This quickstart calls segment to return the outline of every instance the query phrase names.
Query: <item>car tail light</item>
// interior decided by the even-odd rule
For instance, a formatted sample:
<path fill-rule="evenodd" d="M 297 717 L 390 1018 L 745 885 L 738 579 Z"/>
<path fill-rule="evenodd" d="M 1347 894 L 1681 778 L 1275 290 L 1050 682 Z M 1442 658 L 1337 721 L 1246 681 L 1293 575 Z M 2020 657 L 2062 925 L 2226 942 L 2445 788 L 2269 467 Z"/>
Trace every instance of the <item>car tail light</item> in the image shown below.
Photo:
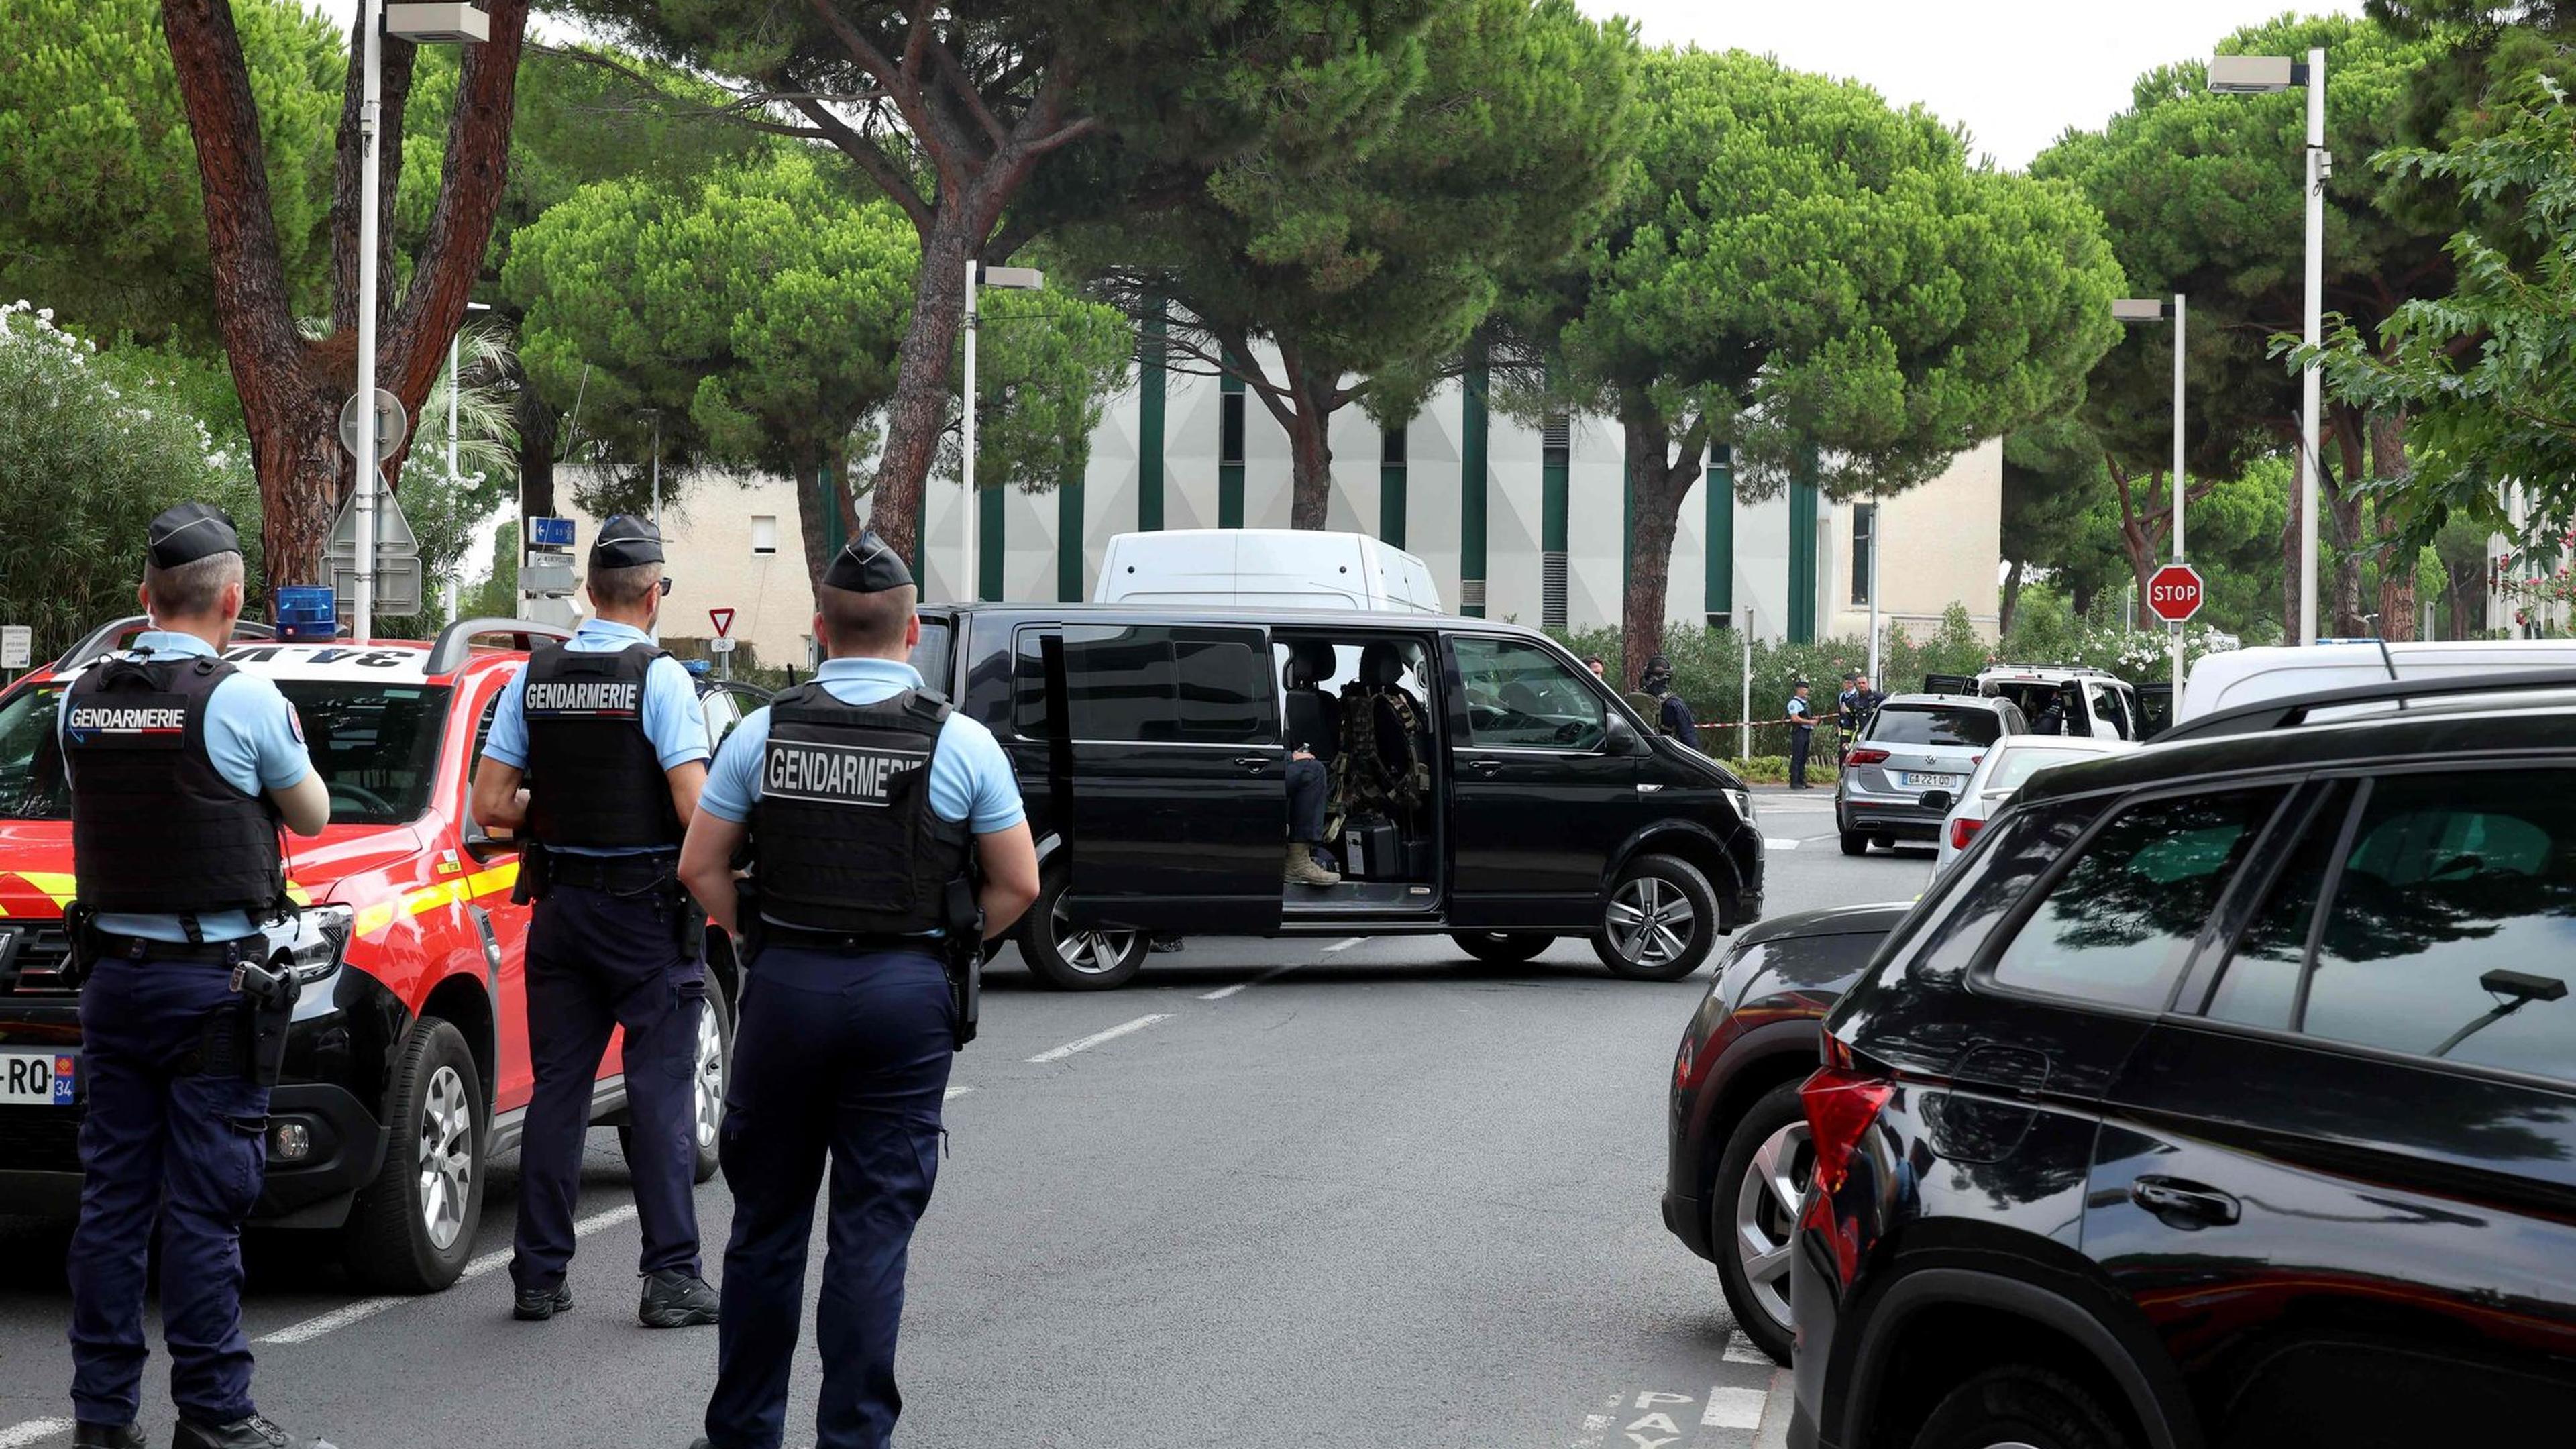
<path fill-rule="evenodd" d="M 1854 1068 L 1849 1050 L 1828 1036 L 1828 1062 L 1805 1082 L 1799 1091 L 1810 1129 L 1815 1165 L 1813 1182 L 1820 1195 L 1832 1195 L 1847 1178 L 1850 1161 L 1870 1126 L 1894 1095 L 1894 1084 L 1881 1075 Z"/>
<path fill-rule="evenodd" d="M 1693 1031 L 1685 1033 L 1678 1050 L 1675 1069 L 1674 1085 L 1675 1091 L 1686 1090 L 1692 1083 L 1696 1041 L 1696 1022 Z"/>
<path fill-rule="evenodd" d="M 1883 749 L 1867 748 L 1855 748 L 1846 755 L 1846 764 L 1855 765 L 1882 764 L 1890 758 L 1889 752 Z"/>
<path fill-rule="evenodd" d="M 1983 827 L 1986 822 L 1962 817 L 1951 821 L 1951 847 L 1955 850 L 1964 850 L 1970 841 Z"/>

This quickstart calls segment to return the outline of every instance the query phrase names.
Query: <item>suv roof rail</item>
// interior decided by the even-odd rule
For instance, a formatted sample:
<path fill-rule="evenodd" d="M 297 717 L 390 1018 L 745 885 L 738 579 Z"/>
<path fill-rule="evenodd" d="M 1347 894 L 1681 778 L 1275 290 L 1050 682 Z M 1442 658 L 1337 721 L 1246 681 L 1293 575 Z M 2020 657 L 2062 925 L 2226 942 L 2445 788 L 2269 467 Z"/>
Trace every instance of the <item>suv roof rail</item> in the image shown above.
<path fill-rule="evenodd" d="M 113 649 L 124 634 L 149 628 L 151 621 L 147 615 L 123 617 L 101 625 L 83 637 L 55 660 L 52 666 L 57 671 L 88 662 Z M 234 636 L 255 639 L 270 639 L 274 637 L 274 628 L 265 622 L 240 618 L 234 625 Z"/>
<path fill-rule="evenodd" d="M 433 676 L 451 673 L 465 661 L 475 637 L 493 634 L 508 634 L 517 637 L 515 648 L 528 649 L 532 638 L 569 639 L 573 631 L 562 626 L 523 619 L 500 617 L 478 617 L 459 620 L 442 629 L 428 652 L 424 667 L 424 673 Z"/>
<path fill-rule="evenodd" d="M 2009 671 L 2036 673 L 2041 672 L 2112 678 L 2119 677 L 2112 671 L 2095 666 L 2043 664 L 2024 664 L 2001 662 L 1984 666 L 1978 671 L 1979 675 Z"/>
<path fill-rule="evenodd" d="M 2155 738 L 2156 743 L 2298 727 L 2308 723 L 2316 710 L 2355 704 L 2394 702 L 2402 709 L 2405 701 L 2423 698 L 2576 689 L 2576 669 L 2495 673 L 2482 675 L 2442 675 L 2378 681 L 2362 685 L 2277 698 L 2214 713 L 2177 724 Z"/>

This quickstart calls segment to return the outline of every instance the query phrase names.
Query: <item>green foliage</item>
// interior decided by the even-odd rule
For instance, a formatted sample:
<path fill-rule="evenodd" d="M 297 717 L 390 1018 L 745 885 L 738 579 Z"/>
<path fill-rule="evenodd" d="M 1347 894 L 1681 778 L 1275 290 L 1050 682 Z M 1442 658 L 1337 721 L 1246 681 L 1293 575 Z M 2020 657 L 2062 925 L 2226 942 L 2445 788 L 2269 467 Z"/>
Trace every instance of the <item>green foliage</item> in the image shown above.
<path fill-rule="evenodd" d="M 492 559 L 490 571 L 473 591 L 461 593 L 460 606 L 462 614 L 478 617 L 516 617 L 519 610 L 518 590 L 519 520 L 513 519 L 501 523 L 492 541 Z"/>
<path fill-rule="evenodd" d="M 1082 474 L 1108 398 L 1125 385 L 1135 348 L 1132 325 L 1119 309 L 1059 291 L 986 290 L 979 293 L 977 487 L 1045 491 Z M 953 476 L 957 460 L 951 456 L 947 467 Z"/>
<path fill-rule="evenodd" d="M 38 653 L 65 648 L 102 619 L 132 612 L 140 579 L 143 531 L 152 516 L 178 501 L 205 500 L 230 510 L 242 530 L 251 593 L 262 593 L 258 553 L 259 498 L 245 451 L 220 447 L 201 421 L 187 412 L 177 391 L 125 357 L 103 352 L 51 324 L 51 314 L 22 302 L 0 307 L 0 622 L 33 625 Z"/>
<path fill-rule="evenodd" d="M 417 539 L 424 586 L 424 610 L 419 616 L 380 616 L 379 631 L 393 637 L 431 638 L 443 622 L 438 607 L 445 582 L 461 578 L 467 554 L 481 536 L 481 525 L 516 496 L 519 462 L 511 398 L 503 382 L 513 357 L 505 336 L 496 325 L 485 324 L 460 333 L 458 369 L 443 368 L 422 409 L 413 443 L 413 464 L 405 473 L 398 501 Z M 452 478 L 447 471 L 448 414 L 451 395 L 456 405 L 457 470 Z"/>
<path fill-rule="evenodd" d="M 1646 130 L 1625 205 L 1573 274 L 1539 301 L 1535 332 L 1559 337 L 1575 391 L 1683 433 L 1696 421 L 1711 440 L 1735 445 L 1740 489 L 1773 491 L 1809 449 L 1827 449 L 1819 482 L 1835 495 L 1894 492 L 1938 475 L 1961 450 L 2062 407 L 2116 332 L 2107 310 L 2120 278 L 2093 211 L 2068 187 L 1972 168 L 1959 137 L 1918 107 L 1898 111 L 1864 86 L 1793 72 L 1764 57 L 1691 51 L 1649 53 L 1639 89 Z"/>
<path fill-rule="evenodd" d="M 0 148 L 0 297 L 47 297 L 68 323 L 102 338 L 127 331 L 151 341 L 176 335 L 203 349 L 213 347 L 213 290 L 195 152 L 156 0 L 0 0 Z M 331 196 L 331 141 L 339 118 L 347 44 L 330 22 L 295 0 L 231 0 L 258 111 L 279 244 L 299 305 L 317 311 L 328 254 L 326 223 Z"/>
<path fill-rule="evenodd" d="M 2329 384 L 2355 407 L 2408 413 L 2413 479 L 2384 500 L 2412 539 L 2429 541 L 2454 519 L 2496 532 L 2513 529 L 2500 500 L 2501 484 L 2518 483 L 2530 506 L 2529 533 L 2548 537 L 2576 523 L 2576 382 L 2567 362 L 2576 354 L 2576 112 L 2556 83 L 2543 81 L 2534 101 L 2500 135 L 2467 141 L 2451 151 L 2398 150 L 2384 159 L 2390 171 L 2447 178 L 2477 199 L 2515 201 L 2530 261 L 2518 261 L 2505 244 L 2467 229 L 2447 243 L 2459 277 L 2450 297 L 2410 300 L 2380 326 L 2376 343 L 2350 320 L 2336 328 L 2323 354 Z"/>

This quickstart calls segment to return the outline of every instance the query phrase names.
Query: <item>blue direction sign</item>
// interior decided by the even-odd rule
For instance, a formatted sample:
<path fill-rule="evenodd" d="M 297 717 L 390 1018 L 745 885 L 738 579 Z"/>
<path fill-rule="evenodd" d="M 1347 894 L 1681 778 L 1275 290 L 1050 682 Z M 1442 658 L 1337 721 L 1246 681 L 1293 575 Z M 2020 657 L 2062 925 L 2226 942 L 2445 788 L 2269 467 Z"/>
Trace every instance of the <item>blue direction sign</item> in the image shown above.
<path fill-rule="evenodd" d="M 528 544 L 533 547 L 572 548 L 575 542 L 575 524 L 572 518 L 536 516 L 528 520 L 529 533 Z"/>

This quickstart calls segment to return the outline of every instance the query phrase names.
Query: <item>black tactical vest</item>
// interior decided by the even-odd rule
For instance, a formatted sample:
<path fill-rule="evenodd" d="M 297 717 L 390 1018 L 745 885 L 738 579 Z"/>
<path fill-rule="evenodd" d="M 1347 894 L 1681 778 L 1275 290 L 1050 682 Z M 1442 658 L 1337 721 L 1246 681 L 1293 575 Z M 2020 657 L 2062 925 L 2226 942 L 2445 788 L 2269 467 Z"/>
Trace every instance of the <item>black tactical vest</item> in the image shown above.
<path fill-rule="evenodd" d="M 655 745 L 645 731 L 642 718 L 648 669 L 665 652 L 650 643 L 636 643 L 616 652 L 581 652 L 553 642 L 534 649 L 524 674 L 523 712 L 528 733 L 529 830 L 546 845 L 600 848 L 677 846 L 683 833 Z"/>
<path fill-rule="evenodd" d="M 970 824 L 939 820 L 930 804 L 930 767 L 950 705 L 934 692 L 907 691 L 875 705 L 845 705 L 811 682 L 774 696 L 769 708 L 769 733 L 750 833 L 762 918 L 778 926 L 837 935 L 915 935 L 949 926 L 943 911 L 946 884 L 969 868 Z"/>
<path fill-rule="evenodd" d="M 206 708 L 217 685 L 235 672 L 235 666 L 211 657 L 173 655 L 105 661 L 74 682 L 66 700 L 63 739 L 71 776 L 75 874 L 80 904 L 101 912 L 193 915 L 226 910 L 263 911 L 284 900 L 281 848 L 274 808 L 261 796 L 240 791 L 217 770 L 206 750 Z"/>

